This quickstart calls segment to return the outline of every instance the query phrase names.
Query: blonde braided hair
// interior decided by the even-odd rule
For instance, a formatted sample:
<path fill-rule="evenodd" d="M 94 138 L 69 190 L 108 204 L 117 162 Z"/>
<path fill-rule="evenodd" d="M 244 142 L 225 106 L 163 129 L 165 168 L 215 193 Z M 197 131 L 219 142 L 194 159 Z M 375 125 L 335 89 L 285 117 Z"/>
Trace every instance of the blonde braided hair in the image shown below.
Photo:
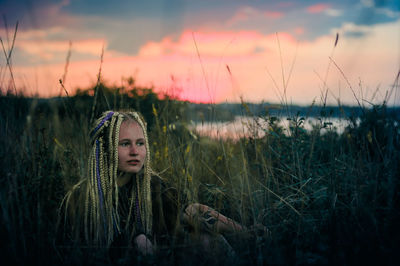
<path fill-rule="evenodd" d="M 122 122 L 128 120 L 134 121 L 138 123 L 142 129 L 145 138 L 146 156 L 143 168 L 143 177 L 136 176 L 130 197 L 128 220 L 124 229 L 132 238 L 137 230 L 135 223 L 131 223 L 132 215 L 132 211 L 135 205 L 135 199 L 138 199 L 140 216 L 145 234 L 152 235 L 152 207 L 150 186 L 151 182 L 150 150 L 145 121 L 139 113 L 131 111 L 121 112 L 107 111 L 95 122 L 95 126 L 91 132 L 91 139 L 92 147 L 90 151 L 88 166 L 88 178 L 87 182 L 84 212 L 84 230 L 86 241 L 98 245 L 104 245 L 109 246 L 112 242 L 115 235 L 121 232 L 120 223 L 120 218 L 118 208 L 118 188 L 117 184 L 118 172 L 118 151 L 119 133 Z"/>

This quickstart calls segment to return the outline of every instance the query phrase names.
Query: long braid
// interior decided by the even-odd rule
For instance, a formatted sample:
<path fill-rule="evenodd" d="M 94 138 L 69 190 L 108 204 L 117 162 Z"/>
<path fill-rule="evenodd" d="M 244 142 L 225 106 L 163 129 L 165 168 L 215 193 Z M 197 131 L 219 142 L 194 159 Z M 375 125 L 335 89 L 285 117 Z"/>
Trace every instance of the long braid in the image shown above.
<path fill-rule="evenodd" d="M 111 242 L 114 234 L 113 230 L 116 223 L 114 223 L 114 219 L 116 207 L 115 203 L 113 200 L 113 180 L 116 179 L 113 174 L 114 161 L 113 158 L 115 149 L 113 145 L 114 141 L 113 139 L 115 124 L 118 117 L 118 113 L 114 113 L 110 120 L 108 127 L 108 135 L 103 137 L 107 138 L 108 144 L 107 151 L 108 167 L 104 171 L 105 176 L 104 177 L 104 181 L 106 185 L 107 193 L 107 204 L 108 202 L 107 211 L 108 224 L 107 231 L 108 241 Z"/>
<path fill-rule="evenodd" d="M 139 202 L 139 206 L 141 206 L 141 220 L 146 224 L 144 224 L 146 232 L 151 233 L 152 225 L 152 206 L 150 186 L 151 185 L 150 154 L 150 150 L 147 132 L 145 123 L 143 118 L 139 114 L 135 112 L 130 113 L 141 127 L 143 131 L 145 141 L 146 153 L 146 157 L 144 165 L 144 176 L 142 185 L 138 184 L 138 187 L 140 192 Z"/>
<path fill-rule="evenodd" d="M 120 114 L 118 114 L 118 119 L 115 126 L 115 131 L 113 143 L 113 146 L 116 147 L 112 153 L 112 157 L 110 158 L 110 162 L 113 162 L 112 167 L 109 168 L 113 170 L 112 171 L 111 173 L 113 177 L 111 181 L 112 183 L 111 185 L 114 190 L 115 197 L 114 201 L 115 205 L 114 216 L 115 225 L 118 232 L 120 232 L 120 226 L 119 228 L 120 219 L 118 211 L 119 199 L 118 187 L 117 183 L 118 169 L 118 150 L 119 134 L 121 125 L 123 121 L 123 116 Z"/>
<path fill-rule="evenodd" d="M 108 141 L 109 145 L 108 146 L 108 150 L 110 166 L 108 170 L 109 170 L 109 176 L 112 177 L 114 176 L 113 166 L 115 162 L 114 158 L 115 150 L 118 150 L 114 147 L 119 147 L 112 145 L 115 143 L 114 138 L 115 140 L 114 136 L 117 137 L 118 137 L 116 133 L 114 135 L 114 130 L 116 121 L 118 117 L 117 113 L 116 115 L 115 114 L 111 119 L 111 121 L 109 127 Z"/>

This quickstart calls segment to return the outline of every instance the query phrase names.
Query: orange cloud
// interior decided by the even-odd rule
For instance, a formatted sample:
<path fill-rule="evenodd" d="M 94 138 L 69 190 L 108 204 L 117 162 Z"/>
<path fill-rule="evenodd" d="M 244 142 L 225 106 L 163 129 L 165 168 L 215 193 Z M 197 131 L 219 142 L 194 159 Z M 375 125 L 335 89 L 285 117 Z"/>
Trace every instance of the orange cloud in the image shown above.
<path fill-rule="evenodd" d="M 307 10 L 310 13 L 320 13 L 330 8 L 331 5 L 330 4 L 318 3 L 320 4 L 316 4 L 308 7 Z"/>

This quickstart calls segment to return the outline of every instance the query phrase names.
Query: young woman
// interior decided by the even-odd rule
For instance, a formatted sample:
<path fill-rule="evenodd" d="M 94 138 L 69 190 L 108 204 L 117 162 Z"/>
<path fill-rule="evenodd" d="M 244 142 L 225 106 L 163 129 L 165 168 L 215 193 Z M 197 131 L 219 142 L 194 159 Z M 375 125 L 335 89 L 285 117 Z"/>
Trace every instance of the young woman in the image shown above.
<path fill-rule="evenodd" d="M 66 196 L 66 202 L 67 212 L 71 218 L 70 223 L 73 233 L 72 239 L 84 239 L 90 246 L 103 247 L 118 250 L 122 247 L 133 247 L 136 252 L 145 256 L 154 254 L 160 245 L 175 245 L 179 239 L 183 239 L 181 223 L 191 228 L 196 228 L 197 234 L 186 233 L 186 238 L 199 244 L 206 252 L 215 250 L 213 244 L 218 243 L 223 246 L 225 250 L 232 251 L 226 241 L 220 234 L 247 231 L 244 227 L 206 206 L 196 203 L 180 208 L 177 199 L 177 191 L 155 174 L 150 167 L 151 159 L 149 144 L 145 121 L 139 113 L 130 111 L 119 112 L 113 111 L 106 111 L 96 122 L 90 134 L 91 140 L 91 148 L 88 166 L 88 176 L 77 184 Z"/>

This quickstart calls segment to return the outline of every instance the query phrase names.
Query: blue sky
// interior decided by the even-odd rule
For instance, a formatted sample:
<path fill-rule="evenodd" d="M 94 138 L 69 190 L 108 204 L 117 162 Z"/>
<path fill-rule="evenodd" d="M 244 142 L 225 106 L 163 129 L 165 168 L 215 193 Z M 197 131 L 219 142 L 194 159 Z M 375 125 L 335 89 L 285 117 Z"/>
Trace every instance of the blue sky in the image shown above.
<path fill-rule="evenodd" d="M 276 61 L 276 42 L 281 35 L 287 73 L 299 45 L 300 59 L 303 45 L 306 51 L 324 51 L 325 55 L 318 62 L 318 54 L 303 57 L 316 63 L 309 70 L 310 85 L 317 88 L 312 92 L 317 95 L 324 86 L 314 72 L 326 72 L 336 34 L 340 34 L 340 43 L 344 52 L 334 51 L 343 67 L 349 66 L 347 74 L 361 77 L 366 74 L 366 82 L 371 82 L 369 71 L 354 65 L 364 65 L 381 60 L 378 65 L 387 65 L 390 76 L 377 73 L 370 88 L 385 84 L 387 88 L 393 80 L 400 63 L 400 30 L 399 26 L 400 2 L 396 0 L 279 1 L 265 0 L 244 1 L 234 0 L 208 1 L 163 0 L 149 1 L 109 1 L 89 0 L 85 1 L 69 0 L 54 1 L 44 0 L 30 1 L 0 0 L 0 10 L 8 25 L 8 36 L 4 21 L 0 25 L 0 36 L 5 44 L 11 37 L 11 33 L 18 20 L 19 26 L 12 62 L 16 70 L 26 71 L 18 74 L 26 81 L 17 81 L 29 91 L 36 89 L 42 93 L 44 85 L 48 87 L 46 94 L 51 95 L 58 91 L 56 83 L 37 81 L 41 75 L 36 76 L 36 85 L 32 85 L 31 72 L 41 73 L 44 68 L 61 70 L 64 64 L 70 41 L 72 42 L 72 58 L 76 70 L 83 65 L 94 70 L 88 70 L 86 80 L 92 82 L 93 78 L 87 78 L 96 71 L 102 45 L 106 46 L 105 64 L 111 64 L 108 79 L 112 83 L 122 79 L 114 74 L 112 64 L 126 64 L 124 76 L 140 72 L 137 78 L 147 84 L 166 88 L 171 85 L 167 77 L 173 75 L 183 82 L 177 85 L 183 91 L 208 85 L 204 80 L 210 79 L 214 90 L 211 101 L 235 100 L 233 94 L 229 95 L 225 81 L 219 81 L 219 65 L 237 64 L 238 73 L 235 79 L 240 91 L 253 91 L 249 100 L 277 100 L 262 95 L 260 79 L 250 75 L 254 68 L 261 73 L 262 68 L 274 69 L 282 69 L 282 62 Z M 203 52 L 209 77 L 202 77 L 194 71 L 197 52 Z M 163 82 L 146 72 L 155 72 L 153 67 L 146 68 L 147 63 L 157 64 L 161 75 L 166 76 Z M 86 85 L 84 78 L 71 75 L 69 89 L 74 90 L 80 80 L 82 86 Z M 303 102 L 312 101 L 312 96 L 300 99 L 301 87 L 293 88 L 293 98 Z M 249 60 L 241 59 L 240 64 L 234 52 L 251 45 L 255 45 L 239 55 L 248 56 Z M 6 81 L 5 58 L 0 58 L 1 73 L 0 82 Z M 191 38 L 192 54 L 187 53 L 186 37 Z M 275 86 L 276 91 L 284 88 L 273 85 L 270 77 L 262 87 Z M 54 81 L 63 73 L 47 71 Z M 296 60 L 296 66 L 300 67 L 297 73 L 303 75 L 304 66 Z M 250 77 L 254 82 L 251 88 L 243 88 Z M 275 48 L 267 43 L 271 36 L 275 36 Z M 265 56 L 264 66 L 254 58 Z M 198 34 L 198 51 L 193 48 Z M 190 98 L 191 93 L 183 93 L 183 98 Z M 164 63 L 171 54 L 177 56 Z M 191 84 L 183 83 L 188 79 L 193 79 Z M 224 46 L 232 56 L 226 56 Z M 362 55 L 367 53 L 369 62 L 362 63 L 368 58 Z M 377 51 L 373 47 L 381 47 L 381 52 Z M 341 78 L 332 76 L 337 82 Z M 250 71 L 246 76 L 242 71 Z"/>

